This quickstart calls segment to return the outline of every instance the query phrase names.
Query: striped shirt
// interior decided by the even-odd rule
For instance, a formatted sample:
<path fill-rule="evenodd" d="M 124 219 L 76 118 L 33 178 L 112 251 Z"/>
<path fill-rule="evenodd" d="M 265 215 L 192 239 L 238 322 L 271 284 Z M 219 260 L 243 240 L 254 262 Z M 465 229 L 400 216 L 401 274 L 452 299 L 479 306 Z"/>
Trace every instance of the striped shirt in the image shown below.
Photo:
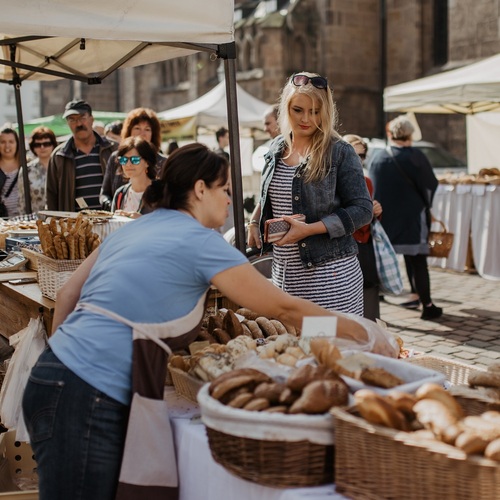
<path fill-rule="evenodd" d="M 329 262 L 323 265 L 308 268 L 304 268 L 300 257 L 298 243 L 281 246 L 273 246 L 273 254 L 272 277 L 273 283 L 292 295 L 307 299 L 329 310 L 363 315 L 363 278 L 358 259 L 354 256 Z M 284 215 L 293 215 L 291 194 L 293 178 L 297 167 L 288 166 L 281 159 L 277 164 L 269 189 L 269 193 L 274 218 Z"/>
<path fill-rule="evenodd" d="M 101 205 L 99 201 L 99 196 L 103 180 L 103 174 L 99 156 L 99 145 L 97 142 L 91 151 L 88 155 L 76 148 L 75 161 L 76 170 L 75 175 L 75 198 L 84 198 L 89 209 L 101 209 Z M 77 211 L 81 209 L 75 201 L 75 208 Z"/>

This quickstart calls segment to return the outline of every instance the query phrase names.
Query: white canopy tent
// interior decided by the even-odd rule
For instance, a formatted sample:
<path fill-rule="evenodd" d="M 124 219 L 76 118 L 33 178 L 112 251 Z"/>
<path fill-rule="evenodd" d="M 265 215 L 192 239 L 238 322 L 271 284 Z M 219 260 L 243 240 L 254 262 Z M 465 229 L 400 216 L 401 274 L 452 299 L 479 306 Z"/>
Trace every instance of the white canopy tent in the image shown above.
<path fill-rule="evenodd" d="M 190 124 L 194 129 L 201 126 L 226 126 L 228 121 L 227 108 L 225 101 L 226 91 L 226 82 L 222 81 L 210 91 L 193 101 L 169 110 L 158 113 L 158 117 L 167 123 L 172 122 L 176 123 L 185 119 L 189 119 Z M 237 93 L 239 122 L 241 127 L 258 128 L 262 128 L 263 118 L 264 114 L 270 106 L 269 104 L 256 98 L 247 92 L 240 86 L 236 85 Z"/>
<path fill-rule="evenodd" d="M 91 84 L 98 84 L 116 69 L 141 65 L 187 55 L 200 51 L 210 52 L 223 59 L 227 89 L 228 126 L 231 132 L 231 146 L 233 163 L 232 176 L 237 247 L 243 250 L 245 246 L 239 147 L 238 117 L 236 87 L 234 30 L 233 26 L 234 0 L 211 0 L 209 10 L 203 0 L 185 0 L 175 3 L 158 0 L 109 0 L 105 2 L 94 0 L 79 1 L 73 0 L 18 0 L 14 2 L 2 1 L 0 21 L 0 82 L 15 85 L 19 130 L 23 132 L 20 86 L 25 79 L 48 80 L 58 78 L 67 78 Z M 26 205 L 30 208 L 29 189 L 27 194 Z M 25 167 L 25 183 L 29 184 Z M 24 139 L 21 143 L 24 150 Z"/>
<path fill-rule="evenodd" d="M 500 128 L 500 54 L 493 56 L 457 69 L 393 86 L 387 87 L 384 92 L 384 110 L 388 112 L 399 112 L 461 114 L 466 115 L 468 164 L 470 172 L 477 172 L 483 167 L 499 166 L 499 158 L 496 149 L 496 142 Z"/>
<path fill-rule="evenodd" d="M 227 126 L 228 118 L 226 102 L 226 82 L 222 81 L 207 93 L 195 100 L 172 109 L 158 113 L 158 117 L 162 120 L 162 135 L 174 138 L 189 137 L 197 137 L 203 142 L 207 142 L 206 137 L 200 137 L 198 133 L 199 127 L 216 127 Z M 263 118 L 265 113 L 269 108 L 269 104 L 254 97 L 236 84 L 238 113 L 240 127 L 248 129 L 255 128 L 262 129 Z M 240 135 L 241 167 L 242 175 L 252 175 L 253 171 L 252 166 L 253 137 L 248 133 Z"/>

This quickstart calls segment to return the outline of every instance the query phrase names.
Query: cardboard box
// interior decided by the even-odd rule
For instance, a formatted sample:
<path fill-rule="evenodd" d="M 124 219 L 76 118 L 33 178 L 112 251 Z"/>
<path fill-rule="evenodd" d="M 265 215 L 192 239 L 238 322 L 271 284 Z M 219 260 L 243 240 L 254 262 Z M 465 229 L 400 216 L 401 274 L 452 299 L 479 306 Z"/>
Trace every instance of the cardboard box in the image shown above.
<path fill-rule="evenodd" d="M 27 443 L 16 441 L 15 438 L 16 430 L 11 430 L 0 435 L 0 486 L 3 491 L 0 491 L 0 500 L 38 500 L 39 496 L 38 489 L 34 489 L 24 490 L 24 487 L 31 486 L 37 487 L 38 480 L 37 471 L 37 466 L 31 446 Z M 20 484 L 23 489 L 18 488 Z"/>

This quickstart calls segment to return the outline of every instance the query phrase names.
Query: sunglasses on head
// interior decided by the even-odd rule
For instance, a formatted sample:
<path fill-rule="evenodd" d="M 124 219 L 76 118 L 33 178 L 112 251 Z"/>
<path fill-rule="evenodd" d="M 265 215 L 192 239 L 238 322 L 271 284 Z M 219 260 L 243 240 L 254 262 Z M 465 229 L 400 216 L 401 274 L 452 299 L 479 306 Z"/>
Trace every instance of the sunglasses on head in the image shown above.
<path fill-rule="evenodd" d="M 132 165 L 139 165 L 141 160 L 141 156 L 129 156 L 131 157 L 123 156 L 118 156 L 118 161 L 120 165 L 124 166 L 130 161 Z"/>
<path fill-rule="evenodd" d="M 50 147 L 53 145 L 51 141 L 46 141 L 42 142 L 34 142 L 33 145 L 34 148 L 45 147 Z"/>
<path fill-rule="evenodd" d="M 313 86 L 319 89 L 327 89 L 328 85 L 327 79 L 321 76 L 310 77 L 306 75 L 300 74 L 294 74 L 291 79 L 292 83 L 296 86 L 302 86 L 306 85 L 310 82 Z"/>

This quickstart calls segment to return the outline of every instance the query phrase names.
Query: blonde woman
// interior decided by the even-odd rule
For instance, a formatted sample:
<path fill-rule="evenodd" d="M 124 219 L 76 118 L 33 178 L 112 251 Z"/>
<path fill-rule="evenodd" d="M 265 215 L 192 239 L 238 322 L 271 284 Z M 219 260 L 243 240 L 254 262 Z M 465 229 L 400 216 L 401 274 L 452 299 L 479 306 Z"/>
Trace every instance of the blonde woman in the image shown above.
<path fill-rule="evenodd" d="M 361 163 L 352 146 L 343 141 L 336 130 L 337 111 L 327 79 L 315 73 L 301 72 L 290 77 L 280 96 L 278 122 L 282 135 L 277 137 L 270 146 L 262 176 L 260 201 L 253 213 L 248 230 L 248 245 L 262 249 L 262 237 L 265 221 L 275 217 L 283 217 L 291 226 L 285 237 L 273 243 L 273 282 L 288 293 L 310 300 L 330 310 L 363 315 L 363 277 L 357 257 L 357 245 L 352 235 L 356 230 L 371 221 L 373 205 L 365 182 Z M 307 222 L 299 222 L 289 217 L 295 214 L 304 214 Z"/>

